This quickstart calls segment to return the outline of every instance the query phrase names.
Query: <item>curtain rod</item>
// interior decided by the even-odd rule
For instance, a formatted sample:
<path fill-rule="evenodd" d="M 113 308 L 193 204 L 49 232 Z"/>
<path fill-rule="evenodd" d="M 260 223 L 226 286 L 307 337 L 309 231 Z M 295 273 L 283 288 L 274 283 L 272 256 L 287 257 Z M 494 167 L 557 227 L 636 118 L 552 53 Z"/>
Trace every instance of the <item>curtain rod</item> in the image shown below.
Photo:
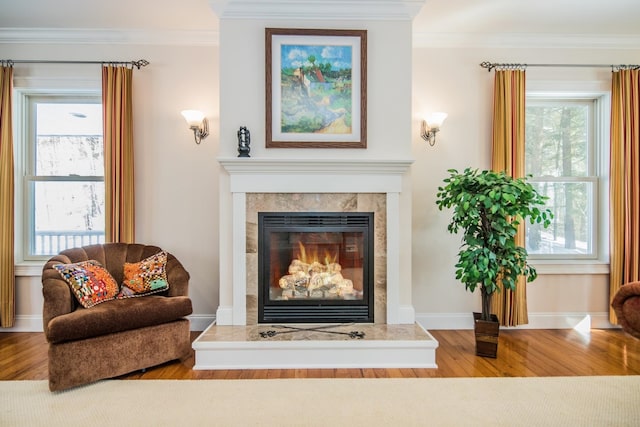
<path fill-rule="evenodd" d="M 90 64 L 113 65 L 130 65 L 139 69 L 150 64 L 147 60 L 142 59 L 137 61 L 84 61 L 62 60 L 15 60 L 8 59 L 4 60 L 0 60 L 0 64 L 11 66 L 18 63 L 27 63 L 50 64 Z"/>
<path fill-rule="evenodd" d="M 566 67 L 589 68 L 610 68 L 615 71 L 626 69 L 633 69 L 635 70 L 640 69 L 640 65 L 628 65 L 620 64 L 622 65 L 604 64 L 529 64 L 507 63 L 492 63 L 485 61 L 480 64 L 481 67 L 486 68 L 490 72 L 493 68 L 502 69 L 525 69 L 529 67 Z"/>

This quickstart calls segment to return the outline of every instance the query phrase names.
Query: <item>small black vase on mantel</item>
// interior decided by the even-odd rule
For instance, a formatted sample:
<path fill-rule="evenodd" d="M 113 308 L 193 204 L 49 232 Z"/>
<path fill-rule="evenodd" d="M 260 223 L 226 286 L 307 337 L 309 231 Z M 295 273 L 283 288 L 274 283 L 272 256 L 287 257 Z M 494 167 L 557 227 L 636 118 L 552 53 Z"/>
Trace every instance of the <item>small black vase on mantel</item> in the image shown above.
<path fill-rule="evenodd" d="M 250 132 L 245 126 L 241 126 L 237 132 L 238 144 L 238 157 L 250 157 L 249 153 L 250 151 Z"/>

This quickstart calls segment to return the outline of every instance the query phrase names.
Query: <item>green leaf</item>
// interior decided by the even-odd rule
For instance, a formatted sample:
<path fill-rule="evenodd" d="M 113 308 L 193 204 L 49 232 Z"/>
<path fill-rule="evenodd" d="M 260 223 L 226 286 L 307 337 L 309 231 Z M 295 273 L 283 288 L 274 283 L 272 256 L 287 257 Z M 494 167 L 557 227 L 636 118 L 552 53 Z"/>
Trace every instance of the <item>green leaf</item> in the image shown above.
<path fill-rule="evenodd" d="M 546 198 L 539 194 L 526 178 L 513 178 L 502 172 L 465 168 L 462 174 L 454 169 L 448 170 L 449 176 L 443 180 L 446 185 L 438 187 L 436 203 L 441 212 L 445 208 L 452 209 L 453 214 L 446 230 L 453 234 L 461 232 L 463 236 L 455 271 L 456 279 L 462 282 L 467 290 L 473 292 L 480 284 L 486 292 L 498 291 L 497 282 L 500 278 L 507 289 L 515 289 L 519 276 L 525 276 L 529 282 L 537 277 L 536 270 L 527 264 L 527 251 L 515 244 L 515 238 L 518 223 L 526 220 L 533 224 L 540 224 L 545 228 L 549 226 L 553 217 L 552 212 L 544 207 Z"/>

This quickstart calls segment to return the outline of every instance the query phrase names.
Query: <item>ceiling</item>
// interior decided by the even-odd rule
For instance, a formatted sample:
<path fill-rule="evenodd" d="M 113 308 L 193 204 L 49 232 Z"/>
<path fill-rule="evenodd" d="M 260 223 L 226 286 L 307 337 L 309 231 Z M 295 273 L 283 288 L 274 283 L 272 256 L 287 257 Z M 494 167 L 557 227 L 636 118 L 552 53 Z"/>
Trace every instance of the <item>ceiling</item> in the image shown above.
<path fill-rule="evenodd" d="M 426 0 L 414 23 L 414 33 L 419 34 L 535 34 L 607 36 L 640 36 L 640 0 Z M 218 19 L 209 4 L 211 0 L 49 0 L 0 0 L 0 28 L 22 29 L 35 28 L 93 29 L 218 31 Z M 364 2 L 374 2 L 380 0 L 349 0 L 353 3 Z"/>
<path fill-rule="evenodd" d="M 425 5 L 414 21 L 414 31 L 420 33 L 432 33 L 533 34 L 544 33 L 548 34 L 629 35 L 640 35 L 640 1 L 636 0 L 426 0 Z"/>

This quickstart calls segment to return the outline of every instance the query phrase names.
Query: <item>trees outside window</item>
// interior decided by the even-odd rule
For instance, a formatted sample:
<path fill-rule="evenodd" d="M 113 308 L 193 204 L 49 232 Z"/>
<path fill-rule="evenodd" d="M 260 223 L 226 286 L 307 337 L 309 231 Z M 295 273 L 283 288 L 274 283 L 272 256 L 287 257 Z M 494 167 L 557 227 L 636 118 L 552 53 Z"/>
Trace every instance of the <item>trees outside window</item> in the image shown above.
<path fill-rule="evenodd" d="M 105 218 L 104 213 L 104 170 L 101 97 L 72 95 L 56 94 L 27 95 L 24 110 L 24 121 L 23 156 L 25 160 L 24 175 L 25 214 L 24 219 L 24 259 L 36 259 L 54 254 L 71 247 L 104 242 Z"/>
<path fill-rule="evenodd" d="M 550 228 L 542 229 L 538 224 L 528 225 L 526 231 L 526 248 L 532 256 L 542 258 L 597 258 L 597 230 L 599 177 L 597 163 L 598 132 L 596 119 L 598 99 L 576 99 L 557 97 L 527 97 L 526 113 L 525 173 L 533 177 L 529 180 L 539 192 L 548 197 L 546 207 L 552 211 L 554 218 Z"/>

